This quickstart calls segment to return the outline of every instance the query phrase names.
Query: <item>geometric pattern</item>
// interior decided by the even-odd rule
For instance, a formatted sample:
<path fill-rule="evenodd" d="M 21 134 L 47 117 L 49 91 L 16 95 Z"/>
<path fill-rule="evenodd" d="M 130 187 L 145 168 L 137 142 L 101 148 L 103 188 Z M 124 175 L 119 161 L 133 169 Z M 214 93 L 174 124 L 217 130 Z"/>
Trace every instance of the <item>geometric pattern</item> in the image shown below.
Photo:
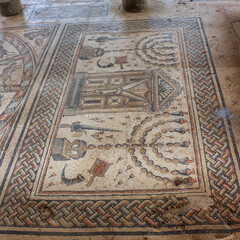
<path fill-rule="evenodd" d="M 6 227 L 28 227 L 41 228 L 47 235 L 50 227 L 53 234 L 72 227 L 71 232 L 77 235 L 89 235 L 88 228 L 99 228 L 94 232 L 90 232 L 93 236 L 98 230 L 107 235 L 106 229 L 113 228 L 117 234 L 134 234 L 143 235 L 145 231 L 149 234 L 167 234 L 179 232 L 174 228 L 166 230 L 166 226 L 170 227 L 185 226 L 185 233 L 211 231 L 226 231 L 225 224 L 232 225 L 234 229 L 239 229 L 240 217 L 240 199 L 239 184 L 236 166 L 239 159 L 230 125 L 229 119 L 219 114 L 220 110 L 224 105 L 221 92 L 202 24 L 200 18 L 185 18 L 183 19 L 162 19 L 113 22 L 70 24 L 66 24 L 63 30 L 57 51 L 54 57 L 48 74 L 44 80 L 44 84 L 35 108 L 32 111 L 32 116 L 28 121 L 26 133 L 21 136 L 23 140 L 11 173 L 9 183 L 6 187 L 0 209 L 0 232 L 11 233 L 9 229 L 5 232 Z M 120 199 L 86 200 L 43 200 L 32 197 L 31 192 L 43 155 L 46 150 L 49 130 L 57 114 L 58 105 L 65 90 L 64 86 L 70 79 L 70 72 L 76 57 L 76 49 L 78 45 L 79 37 L 83 32 L 106 32 L 117 31 L 121 32 L 154 30 L 166 28 L 177 28 L 182 30 L 185 37 L 185 45 L 187 49 L 187 62 L 192 83 L 193 95 L 197 111 L 197 120 L 200 127 L 203 146 L 202 151 L 207 160 L 207 168 L 211 197 L 215 202 L 208 209 L 187 207 L 180 215 L 174 215 L 166 218 L 166 213 L 169 209 L 187 206 L 189 201 L 187 197 L 173 198 L 169 196 L 155 198 L 137 199 L 124 198 Z M 206 225 L 205 230 L 201 230 Z"/>
<path fill-rule="evenodd" d="M 1 110 L 0 111 L 0 164 L 2 164 L 3 159 L 6 151 L 5 151 L 13 133 L 16 126 L 17 125 L 13 123 L 18 119 L 31 91 L 29 91 L 35 82 L 38 74 L 52 41 L 52 39 L 58 28 L 56 24 L 45 26 L 40 25 L 37 27 L 28 26 L 15 28 L 15 27 L 0 29 L 1 54 L 0 59 L 1 78 L 0 91 L 1 95 L 0 106 Z M 11 70 L 11 76 L 9 74 Z"/>
<path fill-rule="evenodd" d="M 159 99 L 160 101 L 158 102 L 161 102 L 165 100 L 173 90 L 174 90 L 172 86 L 165 81 L 163 80 L 159 82 L 160 89 L 161 90 L 159 91 L 164 93 L 160 94 L 160 99 Z"/>

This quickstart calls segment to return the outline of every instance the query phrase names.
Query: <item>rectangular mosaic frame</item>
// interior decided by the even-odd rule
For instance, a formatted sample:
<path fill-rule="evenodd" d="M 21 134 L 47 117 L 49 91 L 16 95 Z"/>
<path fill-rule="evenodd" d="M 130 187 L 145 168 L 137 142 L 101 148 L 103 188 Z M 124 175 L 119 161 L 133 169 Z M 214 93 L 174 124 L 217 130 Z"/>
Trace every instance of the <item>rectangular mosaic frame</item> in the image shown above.
<path fill-rule="evenodd" d="M 22 233 L 22 231 L 13 229 L 17 227 L 28 227 L 26 234 L 38 233 L 36 228 L 41 228 L 43 234 L 60 235 L 109 235 L 113 234 L 120 235 L 144 235 L 144 233 L 156 235 L 167 234 L 177 234 L 182 231 L 170 227 L 185 226 L 185 233 L 220 232 L 228 232 L 225 227 L 226 222 L 236 230 L 240 229 L 238 225 L 240 221 L 238 204 L 240 200 L 238 176 L 238 165 L 237 161 L 239 158 L 228 118 L 219 116 L 218 112 L 224 105 L 223 99 L 205 34 L 200 18 L 187 18 L 185 19 L 159 19 L 117 22 L 70 24 L 65 25 L 59 44 L 48 73 L 37 103 L 42 105 L 35 108 L 27 132 L 23 135 L 24 141 L 22 146 L 16 146 L 21 149 L 1 206 L 0 223 L 0 233 Z M 72 77 L 70 73 L 74 66 L 72 65 L 81 32 L 86 31 L 124 31 L 166 28 L 181 28 L 184 33 L 189 63 L 195 94 L 195 98 L 199 111 L 200 126 L 202 130 L 202 136 L 207 162 L 209 182 L 212 196 L 216 204 L 207 212 L 199 208 L 186 210 L 180 218 L 176 216 L 166 221 L 163 213 L 170 208 L 175 208 L 187 201 L 187 197 L 179 199 L 177 203 L 167 197 L 155 199 L 129 199 L 96 201 L 98 200 L 84 201 L 45 201 L 29 199 L 33 181 L 41 160 L 43 149 L 46 145 L 48 131 L 55 116 L 62 87 Z M 51 209 L 52 215 L 45 219 L 41 217 L 39 210 L 42 206 Z M 100 232 L 92 232 L 93 228 L 98 228 Z M 113 233 L 109 232 L 109 227 L 113 228 Z M 216 108 L 211 108 L 214 103 Z M 45 126 L 44 131 L 40 126 Z M 206 101 L 202 101 L 203 97 Z"/>
<path fill-rule="evenodd" d="M 63 162 L 56 161 L 51 161 L 51 155 L 53 147 L 55 143 L 56 139 L 68 137 L 68 141 L 72 142 L 69 138 L 72 133 L 63 133 L 61 126 L 62 124 L 62 119 L 65 118 L 66 114 L 63 109 L 66 107 L 68 100 L 62 104 L 61 115 L 58 115 L 55 129 L 52 134 L 53 138 L 48 146 L 49 151 L 44 157 L 46 159 L 40 162 L 45 162 L 40 166 L 43 170 L 39 170 L 34 183 L 34 186 L 31 192 L 31 199 L 41 199 L 45 200 L 52 199 L 55 195 L 55 200 L 62 199 L 69 200 L 69 198 L 74 199 L 97 199 L 101 200 L 110 198 L 115 199 L 120 198 L 120 200 L 123 196 L 127 196 L 140 199 L 141 198 L 146 198 L 146 195 L 153 196 L 165 194 L 174 194 L 181 195 L 189 193 L 209 195 L 209 187 L 206 186 L 202 172 L 202 169 L 199 150 L 197 146 L 198 145 L 197 141 L 196 132 L 197 132 L 192 110 L 190 110 L 194 108 L 191 103 L 191 97 L 188 97 L 189 115 L 190 120 L 185 120 L 191 122 L 191 126 L 186 127 L 193 130 L 190 138 L 194 137 L 193 138 L 194 152 L 194 157 L 196 164 L 197 176 L 198 182 L 196 179 L 197 184 L 193 185 L 188 183 L 184 184 L 184 188 L 177 186 L 173 183 L 176 179 L 176 175 L 173 175 L 172 183 L 169 181 L 167 190 L 165 185 L 160 186 L 159 181 L 153 190 L 151 183 L 147 186 L 143 184 L 143 188 L 137 186 L 136 189 L 132 188 L 124 181 L 128 188 L 122 188 L 114 187 L 118 184 L 116 180 L 112 178 L 108 179 L 104 176 L 104 182 L 111 182 L 115 183 L 112 189 L 107 188 L 105 191 L 89 189 L 80 190 L 79 188 L 85 188 L 84 182 L 81 182 L 81 184 L 67 184 L 68 188 L 66 189 L 63 181 L 59 182 L 59 177 L 62 173 L 55 169 L 61 170 L 64 166 L 62 164 L 70 165 L 71 166 L 73 165 L 75 169 L 78 168 L 84 176 L 85 179 L 89 178 L 82 164 L 86 159 L 89 165 L 92 159 L 91 154 L 78 159 L 81 163 L 81 167 L 74 166 L 74 160 L 70 162 L 62 161 Z M 161 76 L 167 81 L 173 81 L 169 75 L 162 71 L 158 69 L 160 67 L 158 65 L 156 69 L 149 71 L 145 70 L 129 71 L 111 72 L 107 71 L 99 73 L 88 73 L 88 79 L 102 78 L 107 79 L 115 78 L 121 76 L 126 76 L 130 79 L 137 78 L 144 76 L 151 76 L 151 81 L 156 83 L 157 76 Z M 122 112 L 122 113 L 130 111 L 133 115 L 130 117 L 133 118 L 135 112 L 139 112 L 143 113 L 147 111 L 150 111 L 150 113 L 158 113 L 160 108 L 161 109 L 160 113 L 170 105 L 172 100 L 169 101 L 167 97 L 167 101 L 161 103 L 159 107 L 156 100 L 152 106 L 154 110 L 146 110 L 150 108 L 150 104 L 148 103 L 144 106 L 143 102 L 139 101 L 138 103 L 136 102 L 128 109 L 126 104 L 123 109 L 111 109 L 107 108 L 103 110 L 106 113 Z M 72 90 L 73 86 L 76 86 L 75 80 L 79 77 L 80 79 L 84 78 L 85 73 L 75 73 L 73 79 L 69 83 L 67 94 L 67 100 L 70 94 L 72 97 Z M 90 110 L 89 113 L 96 112 L 95 105 L 93 109 L 86 107 L 85 108 L 83 103 L 81 106 L 81 114 L 78 116 L 81 117 L 81 123 L 84 123 L 84 114 Z M 178 41 L 177 46 L 182 45 L 179 48 L 183 49 L 182 43 L 183 39 L 181 30 L 177 30 L 177 34 L 179 38 Z M 175 85 L 176 89 L 172 92 L 172 96 L 178 96 L 182 90 L 181 90 L 184 86 L 179 87 Z M 87 33 L 81 34 L 81 40 L 80 53 L 84 47 L 85 43 L 85 38 Z M 117 168 L 122 169 L 125 167 L 114 163 L 114 158 L 118 156 L 111 155 L 111 160 L 109 159 Z M 188 179 L 195 180 L 195 176 L 191 172 L 191 176 L 183 175 L 184 181 Z M 154 87 L 154 93 L 152 90 L 152 99 L 156 99 L 156 95 L 158 91 L 156 85 Z M 95 37 L 102 36 L 103 33 L 95 33 L 91 35 L 91 39 Z M 49 179 L 53 180 L 46 185 L 43 191 L 43 182 Z M 82 139 L 87 142 L 93 144 L 92 139 L 87 139 L 85 135 Z M 185 62 L 185 52 L 183 51 L 181 58 L 181 62 Z M 177 170 L 180 170 L 181 167 L 183 168 L 187 165 L 182 164 L 182 166 L 178 165 Z M 76 90 L 77 96 L 87 99 L 83 96 Z M 78 121 L 77 115 L 73 114 L 73 118 Z M 188 170 L 193 169 L 193 167 L 187 164 Z M 182 157 L 192 155 L 189 153 L 185 153 Z M 183 70 L 184 76 L 187 75 L 185 67 Z M 151 30 L 146 32 L 151 35 L 154 32 Z M 128 164 L 133 164 L 136 166 L 132 159 Z M 97 109 L 97 113 L 100 113 L 99 118 L 101 115 L 101 110 Z M 111 170 L 110 170 L 109 176 L 115 173 Z M 145 68 L 146 66 L 145 60 L 144 63 L 141 67 Z M 110 32 L 108 36 L 111 37 L 115 37 Z M 137 175 L 136 172 L 134 177 L 136 182 Z M 151 114 L 146 113 L 147 119 Z M 56 185 L 60 187 L 60 189 L 54 188 Z M 155 30 L 154 33 L 163 33 Z M 104 36 L 107 36 L 107 32 L 104 31 Z M 61 132 L 61 136 L 57 135 L 60 130 Z M 79 64 L 84 66 L 84 61 Z M 95 65 L 94 63 L 91 63 L 91 67 Z M 152 173 L 151 168 L 147 170 Z M 140 178 L 145 176 L 139 174 Z M 158 114 L 154 117 L 161 117 Z M 52 177 L 53 173 L 57 178 Z M 140 31 L 140 35 L 145 32 Z M 163 165 L 159 162 L 162 168 L 163 170 Z M 75 190 L 70 188 L 75 186 Z M 92 72 L 90 71 L 86 69 L 86 72 Z M 95 96 L 95 100 L 96 98 L 102 96 Z M 52 165 L 54 162 L 58 165 Z M 174 85 L 174 81 L 170 83 Z M 117 115 L 121 118 L 121 114 Z M 131 127 L 128 125 L 129 129 L 134 127 Z M 184 152 L 185 152 L 187 148 L 184 148 Z M 115 120 L 114 122 L 116 126 L 117 125 Z M 187 142 L 188 139 L 183 139 Z M 79 68 L 76 66 L 75 70 Z M 118 117 L 115 116 L 116 121 Z M 87 125 L 91 123 L 86 122 Z M 157 180 L 162 182 L 164 180 Z M 186 78 L 183 79 L 187 82 Z M 84 89 L 83 85 L 80 86 Z M 148 181 L 149 177 L 145 180 Z M 135 34 L 132 31 L 131 34 Z M 100 69 L 96 69 L 97 72 Z M 185 85 L 183 83 L 179 85 Z M 168 106 L 164 106 L 165 103 Z M 176 137 L 174 141 L 177 141 Z M 102 154 L 99 152 L 99 156 Z M 156 177 L 154 181 L 156 183 Z M 132 186 L 138 184 L 132 184 Z M 65 190 L 61 190 L 62 187 Z M 125 144 L 128 142 L 126 140 Z M 63 97 L 66 99 L 66 96 Z M 101 141 L 102 146 L 103 142 Z M 173 75 L 176 77 L 174 73 Z M 189 85 L 185 83 L 187 86 Z M 187 111 L 186 109 L 183 111 Z M 116 138 L 116 136 L 112 138 Z"/>

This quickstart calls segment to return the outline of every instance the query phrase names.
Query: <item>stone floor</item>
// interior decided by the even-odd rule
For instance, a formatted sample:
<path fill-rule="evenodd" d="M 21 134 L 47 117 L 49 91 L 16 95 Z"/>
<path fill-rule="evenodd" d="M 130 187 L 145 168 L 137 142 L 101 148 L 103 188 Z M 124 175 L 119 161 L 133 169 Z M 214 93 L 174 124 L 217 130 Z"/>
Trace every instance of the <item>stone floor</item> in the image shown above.
<path fill-rule="evenodd" d="M 0 239 L 128 239 L 198 240 L 203 239 L 240 240 L 240 193 L 239 189 L 240 109 L 240 1 L 208 0 L 175 0 L 149 1 L 149 8 L 143 13 L 127 13 L 120 10 L 120 1 L 96 0 L 22 0 L 23 12 L 10 18 L 0 17 L 0 187 Z"/>

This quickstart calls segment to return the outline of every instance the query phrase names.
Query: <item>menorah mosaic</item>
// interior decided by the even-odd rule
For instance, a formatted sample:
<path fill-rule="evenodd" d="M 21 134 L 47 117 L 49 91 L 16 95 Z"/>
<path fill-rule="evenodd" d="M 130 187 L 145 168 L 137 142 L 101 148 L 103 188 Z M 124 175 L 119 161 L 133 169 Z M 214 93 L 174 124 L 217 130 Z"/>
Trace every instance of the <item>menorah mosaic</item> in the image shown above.
<path fill-rule="evenodd" d="M 185 226 L 185 232 L 226 231 L 226 222 L 234 229 L 239 229 L 239 159 L 229 121 L 224 112 L 224 103 L 208 44 L 200 18 L 181 18 L 177 19 L 160 19 L 111 22 L 81 23 L 65 24 L 64 29 L 58 30 L 58 25 L 49 25 L 45 26 L 2 29 L 0 65 L 1 71 L 1 136 L 2 162 L 10 161 L 1 176 L 1 194 L 0 231 L 9 233 L 29 227 L 27 232 L 66 232 L 71 231 L 82 236 L 90 234 L 89 228 L 92 236 L 100 230 L 104 235 L 111 228 L 115 234 L 172 234 L 181 231 L 176 227 Z M 10 145 L 18 121 L 24 117 L 21 113 L 35 80 L 54 37 L 59 38 L 45 72 L 42 76 L 41 85 L 34 98 L 12 156 L 3 154 Z M 210 201 L 208 208 L 191 206 L 190 199 L 198 196 L 205 201 Z M 168 211 L 179 207 L 179 213 L 169 215 Z"/>

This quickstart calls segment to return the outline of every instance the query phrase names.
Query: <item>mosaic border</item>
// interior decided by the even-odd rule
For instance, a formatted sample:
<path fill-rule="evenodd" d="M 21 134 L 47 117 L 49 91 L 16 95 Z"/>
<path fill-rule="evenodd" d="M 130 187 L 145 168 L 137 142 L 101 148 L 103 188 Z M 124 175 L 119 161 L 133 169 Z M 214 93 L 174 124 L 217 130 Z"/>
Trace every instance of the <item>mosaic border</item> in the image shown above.
<path fill-rule="evenodd" d="M 50 71 L 37 107 L 34 113 L 17 162 L 1 207 L 0 226 L 55 228 L 105 228 L 110 227 L 119 228 L 139 228 L 148 227 L 159 228 L 163 227 L 204 225 L 221 226 L 240 223 L 239 210 L 236 206 L 240 202 L 239 185 L 223 119 L 218 114 L 221 105 L 218 100 L 216 91 L 207 56 L 203 53 L 206 46 L 210 54 L 208 45 L 204 46 L 207 36 L 200 31 L 203 29 L 200 18 L 188 18 L 186 19 L 157 19 L 119 22 L 86 24 L 67 24 L 53 65 Z M 165 28 L 163 27 L 181 27 L 184 32 L 195 94 L 196 103 L 199 110 L 199 116 L 208 168 L 212 196 L 216 203 L 209 212 L 199 209 L 188 209 L 181 218 L 175 217 L 169 220 L 164 218 L 164 212 L 171 207 L 174 208 L 186 204 L 187 198 L 178 199 L 177 203 L 168 198 L 155 199 L 94 201 L 28 201 L 31 189 L 31 183 L 35 177 L 47 136 L 57 105 L 57 101 L 61 94 L 61 87 L 68 75 L 79 37 L 82 31 L 124 31 Z M 44 220 L 38 209 L 43 205 L 50 209 L 53 215 Z M 237 151 L 235 157 L 239 158 Z M 211 65 L 214 65 L 211 58 Z M 201 36 L 205 35 L 205 40 Z"/>

